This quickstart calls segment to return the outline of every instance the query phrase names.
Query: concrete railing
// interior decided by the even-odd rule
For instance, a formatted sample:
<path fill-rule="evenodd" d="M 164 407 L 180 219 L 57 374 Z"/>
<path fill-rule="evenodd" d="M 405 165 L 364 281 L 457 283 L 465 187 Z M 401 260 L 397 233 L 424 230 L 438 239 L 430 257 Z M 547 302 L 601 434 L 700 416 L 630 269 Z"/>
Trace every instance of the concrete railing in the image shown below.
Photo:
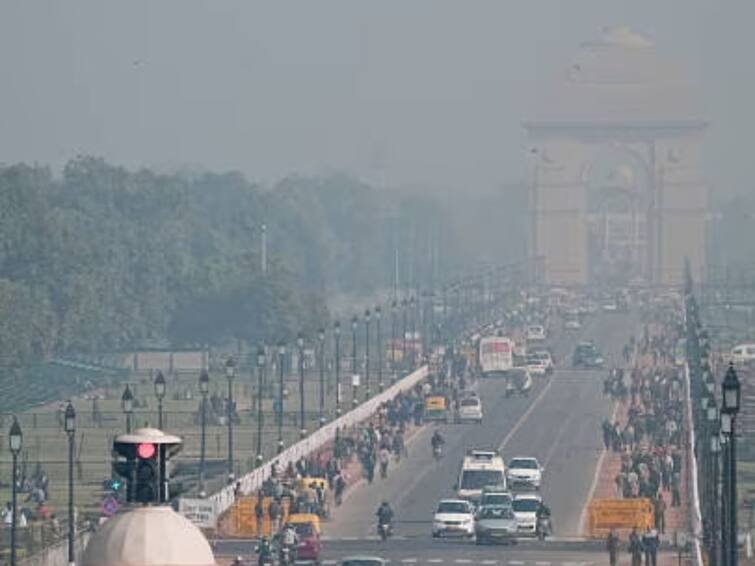
<path fill-rule="evenodd" d="M 398 394 L 411 389 L 428 375 L 428 366 L 423 366 L 372 398 L 338 418 L 325 425 L 309 436 L 294 444 L 258 468 L 241 477 L 238 481 L 242 492 L 246 494 L 257 491 L 270 476 L 273 462 L 281 469 L 286 469 L 289 463 L 295 463 L 302 458 L 311 455 L 335 439 L 336 431 L 340 429 L 347 429 L 368 419 L 377 411 L 382 404 L 395 398 Z M 232 506 L 235 500 L 235 483 L 204 499 L 179 498 L 179 512 L 200 527 L 215 528 L 219 516 Z"/>

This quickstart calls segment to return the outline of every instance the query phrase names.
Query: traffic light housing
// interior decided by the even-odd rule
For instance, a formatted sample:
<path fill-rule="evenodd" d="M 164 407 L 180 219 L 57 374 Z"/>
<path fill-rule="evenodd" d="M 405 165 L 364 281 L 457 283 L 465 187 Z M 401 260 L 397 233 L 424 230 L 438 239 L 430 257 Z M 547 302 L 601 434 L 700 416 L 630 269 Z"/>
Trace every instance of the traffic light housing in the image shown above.
<path fill-rule="evenodd" d="M 115 439 L 113 446 L 114 460 L 112 466 L 114 477 L 123 480 L 126 486 L 126 501 L 130 503 L 151 504 L 160 504 L 169 501 L 167 460 L 181 449 L 181 439 L 164 433 L 158 429 L 144 428 L 136 431 L 132 434 L 121 435 Z"/>
<path fill-rule="evenodd" d="M 159 451 L 155 445 L 150 443 L 142 443 L 137 445 L 136 451 L 137 459 L 136 465 L 135 492 L 135 501 L 143 504 L 160 502 L 160 476 Z"/>

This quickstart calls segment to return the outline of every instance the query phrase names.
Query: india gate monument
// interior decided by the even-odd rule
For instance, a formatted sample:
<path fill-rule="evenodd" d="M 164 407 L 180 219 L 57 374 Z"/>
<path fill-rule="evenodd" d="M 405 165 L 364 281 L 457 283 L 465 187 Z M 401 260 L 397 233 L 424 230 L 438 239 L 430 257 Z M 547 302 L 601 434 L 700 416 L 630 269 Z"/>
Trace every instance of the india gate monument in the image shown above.
<path fill-rule="evenodd" d="M 672 285 L 681 282 L 684 259 L 689 258 L 693 273 L 699 274 L 704 266 L 705 235 L 704 226 L 708 192 L 702 170 L 702 139 L 706 125 L 694 101 L 694 89 L 689 85 L 684 72 L 661 55 L 650 40 L 626 28 L 605 29 L 600 38 L 583 44 L 555 82 L 545 88 L 530 118 L 524 122 L 532 160 L 530 201 L 531 221 L 530 254 L 541 259 L 545 283 L 560 285 Z"/>

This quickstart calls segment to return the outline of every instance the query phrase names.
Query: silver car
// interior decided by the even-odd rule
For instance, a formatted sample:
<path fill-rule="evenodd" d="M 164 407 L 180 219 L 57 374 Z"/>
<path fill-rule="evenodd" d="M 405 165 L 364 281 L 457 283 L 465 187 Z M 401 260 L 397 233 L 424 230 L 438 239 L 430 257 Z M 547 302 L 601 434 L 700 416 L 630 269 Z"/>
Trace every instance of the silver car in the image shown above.
<path fill-rule="evenodd" d="M 518 530 L 517 520 L 511 507 L 507 506 L 481 506 L 476 514 L 475 533 L 475 542 L 479 545 L 483 544 L 500 543 L 507 544 L 516 542 L 517 528 Z"/>

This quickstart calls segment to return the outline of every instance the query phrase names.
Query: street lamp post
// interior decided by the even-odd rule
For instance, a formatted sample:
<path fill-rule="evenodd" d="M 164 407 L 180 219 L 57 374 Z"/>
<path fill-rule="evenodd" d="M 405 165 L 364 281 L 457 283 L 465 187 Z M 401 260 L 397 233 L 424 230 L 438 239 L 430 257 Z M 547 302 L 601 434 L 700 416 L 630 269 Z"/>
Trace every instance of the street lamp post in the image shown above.
<path fill-rule="evenodd" d="M 401 303 L 402 311 L 402 322 L 403 326 L 402 333 L 402 365 L 405 365 L 407 358 L 407 303 L 406 299 L 402 299 Z"/>
<path fill-rule="evenodd" d="M 233 480 L 235 476 L 234 469 L 233 436 L 233 382 L 235 377 L 236 365 L 233 358 L 229 357 L 226 363 L 226 375 L 228 386 L 227 413 L 228 443 L 228 477 L 229 481 Z"/>
<path fill-rule="evenodd" d="M 375 306 L 376 332 L 378 371 L 378 383 L 379 391 L 382 393 L 384 389 L 383 372 L 382 364 L 383 350 L 382 342 L 381 323 L 382 312 L 380 306 Z"/>
<path fill-rule="evenodd" d="M 126 418 L 126 432 L 131 434 L 132 426 L 133 402 L 134 397 L 129 385 L 127 383 L 121 398 L 122 409 L 125 414 Z"/>
<path fill-rule="evenodd" d="M 710 442 L 708 448 L 707 482 L 709 491 L 709 505 L 708 512 L 710 517 L 709 526 L 709 549 L 709 566 L 717 566 L 717 541 L 718 537 L 717 526 L 717 519 L 718 475 L 717 468 L 718 452 L 716 449 L 720 433 L 718 429 L 718 423 L 719 417 L 717 405 L 712 395 L 708 399 L 708 404 L 706 410 L 706 419 Z"/>
<path fill-rule="evenodd" d="M 200 413 L 201 422 L 200 455 L 199 482 L 200 493 L 204 492 L 205 467 L 206 451 L 206 420 L 207 400 L 209 389 L 209 373 L 205 370 L 201 370 L 199 380 L 199 390 L 202 398 L 201 405 L 201 415 Z"/>
<path fill-rule="evenodd" d="M 280 342 L 278 346 L 279 383 L 277 419 L 278 436 L 277 447 L 277 453 L 279 454 L 284 450 L 283 434 L 282 430 L 283 426 L 284 388 L 284 368 L 285 346 L 283 342 Z"/>
<path fill-rule="evenodd" d="M 76 415 L 75 410 L 71 402 L 69 401 L 66 408 L 64 418 L 64 425 L 65 431 L 68 437 L 69 450 L 68 459 L 68 486 L 69 490 L 68 497 L 68 558 L 69 566 L 75 565 L 75 535 L 76 529 L 74 513 L 74 459 L 75 447 Z"/>
<path fill-rule="evenodd" d="M 396 375 L 396 313 L 398 303 L 394 299 L 391 304 L 391 355 L 390 364 L 392 375 L 392 382 L 395 383 Z"/>
<path fill-rule="evenodd" d="M 356 406 L 358 402 L 357 368 L 357 335 L 358 319 L 356 315 L 352 319 L 351 326 L 352 324 L 352 405 Z"/>
<path fill-rule="evenodd" d="M 335 365 L 336 409 L 336 416 L 341 417 L 341 392 L 340 369 L 340 338 L 341 333 L 340 322 L 336 321 L 334 325 L 335 353 Z"/>
<path fill-rule="evenodd" d="M 415 302 L 415 298 L 416 297 L 412 296 L 409 301 L 409 305 L 411 316 L 411 334 L 412 340 L 411 355 L 410 359 L 411 361 L 411 369 L 413 370 L 416 364 L 416 326 L 417 322 L 416 317 Z"/>
<path fill-rule="evenodd" d="M 163 414 L 163 401 L 166 391 L 166 382 L 162 372 L 158 371 L 157 375 L 154 382 L 155 395 L 156 395 L 158 402 L 158 427 L 161 431 L 164 425 Z"/>
<path fill-rule="evenodd" d="M 23 435 L 18 421 L 15 416 L 9 432 L 9 446 L 12 457 L 12 510 L 10 539 L 11 551 L 10 561 L 11 566 L 17 566 L 17 548 L 16 538 L 17 516 L 17 464 L 18 456 L 21 451 L 23 442 Z"/>
<path fill-rule="evenodd" d="M 304 395 L 305 397 L 304 384 L 304 340 L 303 336 L 300 332 L 297 338 L 299 370 L 299 382 L 300 422 L 300 438 L 304 438 L 306 436 L 305 415 L 305 402 Z"/>
<path fill-rule="evenodd" d="M 256 466 L 260 466 L 263 460 L 262 447 L 262 437 L 263 415 L 262 410 L 263 406 L 262 399 L 262 390 L 266 361 L 266 355 L 264 346 L 260 346 L 257 351 L 257 433 L 256 462 Z"/>
<path fill-rule="evenodd" d="M 365 318 L 365 400 L 369 400 L 371 391 L 370 384 L 370 363 L 369 354 L 370 350 L 369 347 L 370 343 L 369 338 L 369 331 L 371 319 L 371 313 L 369 309 L 366 309 L 364 314 Z"/>
<path fill-rule="evenodd" d="M 737 528 L 737 482 L 736 459 L 736 417 L 740 409 L 741 397 L 741 384 L 731 362 L 722 384 L 722 423 L 726 422 L 724 433 L 728 432 L 728 457 L 729 461 L 728 468 L 728 510 L 729 514 L 727 524 L 729 532 L 728 541 L 728 551 L 729 555 L 727 566 L 736 566 L 738 561 Z"/>
<path fill-rule="evenodd" d="M 319 412 L 319 427 L 324 426 L 326 420 L 325 417 L 325 331 L 323 327 L 318 330 L 319 350 Z"/>

